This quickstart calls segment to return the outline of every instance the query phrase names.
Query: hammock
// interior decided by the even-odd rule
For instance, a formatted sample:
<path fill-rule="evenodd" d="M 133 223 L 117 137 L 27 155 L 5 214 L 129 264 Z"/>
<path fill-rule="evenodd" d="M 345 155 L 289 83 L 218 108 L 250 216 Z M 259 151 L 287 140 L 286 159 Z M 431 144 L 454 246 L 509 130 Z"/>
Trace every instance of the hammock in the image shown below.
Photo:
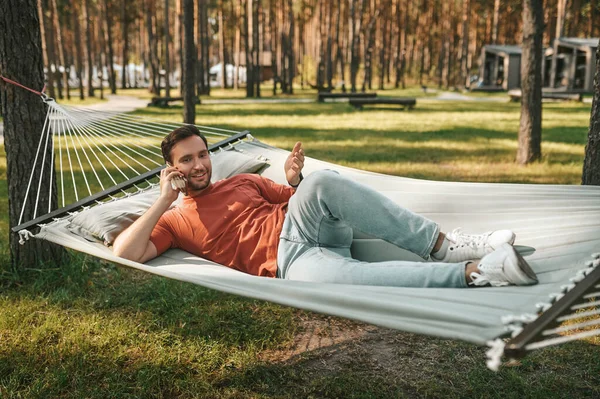
<path fill-rule="evenodd" d="M 444 232 L 459 225 L 472 232 L 509 228 L 517 233 L 517 250 L 526 256 L 541 281 L 536 286 L 469 289 L 425 289 L 314 283 L 251 276 L 175 249 L 143 265 L 114 256 L 103 241 L 110 242 L 116 233 L 113 219 L 130 223 L 146 209 L 157 195 L 157 175 L 164 166 L 158 146 L 164 135 L 181 124 L 111 112 L 103 112 L 63 106 L 46 99 L 48 111 L 24 202 L 35 201 L 36 209 L 41 208 L 40 198 L 51 198 L 40 193 L 42 179 L 57 179 L 59 210 L 44 204 L 45 214 L 22 220 L 13 229 L 24 240 L 33 237 L 51 242 L 132 268 L 222 291 L 410 332 L 460 340 L 488 346 L 488 368 L 497 369 L 504 354 L 511 358 L 523 356 L 531 350 L 599 334 L 600 274 L 600 254 L 591 254 L 600 250 L 600 187 L 578 186 L 438 182 L 390 176 L 351 169 L 307 157 L 303 174 L 325 169 L 333 169 L 348 177 L 370 186 L 402 205 L 439 223 Z M 207 136 L 217 179 L 241 172 L 257 172 L 279 183 L 286 183 L 282 166 L 289 152 L 265 144 L 253 138 L 249 133 L 197 126 Z M 352 251 L 354 258 L 370 261 L 419 258 L 390 244 L 356 231 Z M 39 169 L 52 163 L 44 159 L 51 152 L 57 172 Z"/>

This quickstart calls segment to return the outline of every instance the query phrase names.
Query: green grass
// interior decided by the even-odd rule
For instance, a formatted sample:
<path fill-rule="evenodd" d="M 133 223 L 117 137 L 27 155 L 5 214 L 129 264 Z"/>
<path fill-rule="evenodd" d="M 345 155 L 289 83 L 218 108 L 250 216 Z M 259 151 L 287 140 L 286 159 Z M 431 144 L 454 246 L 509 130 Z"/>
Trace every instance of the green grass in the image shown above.
<path fill-rule="evenodd" d="M 126 269 L 78 255 L 61 267 L 51 265 L 14 271 L 7 264 L 8 212 L 5 157 L 2 149 L 0 161 L 0 250 L 3 259 L 0 280 L 0 398 L 90 397 L 309 398 L 474 397 L 533 398 L 600 397 L 600 354 L 598 341 L 579 342 L 534 353 L 522 361 L 493 374 L 485 368 L 484 349 L 464 343 L 390 331 L 235 296 Z M 242 130 L 249 128 L 257 139 L 289 150 L 297 140 L 303 141 L 308 156 L 353 167 L 411 177 L 441 180 L 579 184 L 590 113 L 590 104 L 544 103 L 543 160 L 526 168 L 514 164 L 520 105 L 511 103 L 445 102 L 426 98 L 412 112 L 377 108 L 358 111 L 343 103 L 202 105 L 197 108 L 197 124 Z M 181 121 L 181 106 L 165 109 L 141 109 L 137 114 Z"/>
<path fill-rule="evenodd" d="M 378 85 L 374 85 L 371 90 L 367 89 L 368 92 L 377 92 L 379 97 L 394 97 L 398 96 L 407 97 L 414 97 L 421 98 L 438 96 L 443 91 L 434 86 L 429 86 L 429 92 L 425 93 L 420 86 L 410 86 L 405 89 L 396 89 L 391 85 L 385 85 L 384 90 L 378 90 Z M 294 85 L 294 95 L 282 94 L 279 85 L 277 90 L 277 94 L 273 96 L 273 85 L 269 83 L 263 83 L 261 86 L 261 99 L 316 99 L 318 91 L 305 84 L 303 88 L 299 83 Z M 216 88 L 211 88 L 210 95 L 201 95 L 201 100 L 246 99 L 246 89 L 243 87 L 235 90 L 231 88 L 226 89 Z M 122 89 L 118 90 L 118 95 L 129 95 L 148 100 L 155 96 L 146 89 L 133 89 Z M 179 88 L 173 88 L 171 92 L 172 97 L 182 96 Z M 334 92 L 341 93 L 341 87 L 336 86 Z M 359 83 L 356 90 L 361 91 L 362 87 Z M 163 88 L 160 95 L 164 96 L 165 92 Z M 347 86 L 347 91 L 350 92 L 350 86 Z M 503 96 L 506 97 L 506 92 Z"/>
<path fill-rule="evenodd" d="M 309 156 L 344 165 L 389 174 L 428 179 L 441 180 L 576 184 L 580 182 L 590 108 L 589 104 L 549 103 L 544 105 L 543 120 L 543 158 L 541 162 L 523 167 L 514 163 L 517 146 L 516 135 L 519 124 L 519 104 L 506 103 L 459 102 L 429 100 L 420 102 L 412 112 L 376 107 L 358 111 L 344 103 L 304 104 L 260 104 L 204 105 L 198 108 L 197 124 L 223 127 L 236 130 L 248 129 L 260 140 L 282 148 L 291 149 L 295 141 L 303 141 Z M 181 108 L 173 107 L 167 110 L 145 109 L 136 112 L 140 115 L 180 120 Z"/>
<path fill-rule="evenodd" d="M 308 87 L 302 88 L 299 85 L 294 87 L 294 94 L 292 95 L 282 94 L 279 87 L 276 95 L 274 97 L 272 90 L 274 86 L 267 84 L 263 84 L 261 87 L 261 98 L 279 98 L 283 99 L 290 98 L 316 98 L 317 90 Z M 200 95 L 201 100 L 226 99 L 246 99 L 246 89 L 242 88 L 235 90 L 231 88 L 225 90 L 218 88 L 211 88 L 211 92 L 210 95 Z M 118 95 L 129 95 L 144 99 L 150 99 L 155 96 L 146 89 L 127 89 L 118 91 Z M 180 88 L 173 88 L 171 91 L 171 96 L 176 97 L 181 96 Z M 165 96 L 164 88 L 161 92 L 161 96 Z"/>

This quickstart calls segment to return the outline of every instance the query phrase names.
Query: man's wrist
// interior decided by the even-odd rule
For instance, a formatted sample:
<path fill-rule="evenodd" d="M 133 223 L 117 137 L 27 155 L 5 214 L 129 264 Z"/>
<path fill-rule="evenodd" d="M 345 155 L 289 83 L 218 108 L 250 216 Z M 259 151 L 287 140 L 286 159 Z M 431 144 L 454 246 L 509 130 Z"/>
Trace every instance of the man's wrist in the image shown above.
<path fill-rule="evenodd" d="M 301 172 L 299 175 L 299 179 L 297 184 L 295 184 L 295 185 L 288 181 L 288 184 L 293 188 L 297 188 L 299 186 L 303 179 L 303 176 Z"/>
<path fill-rule="evenodd" d="M 159 196 L 155 203 L 155 205 L 159 207 L 164 209 L 166 211 L 173 203 L 178 198 L 176 198 L 172 200 L 170 198 L 160 195 L 162 196 Z"/>

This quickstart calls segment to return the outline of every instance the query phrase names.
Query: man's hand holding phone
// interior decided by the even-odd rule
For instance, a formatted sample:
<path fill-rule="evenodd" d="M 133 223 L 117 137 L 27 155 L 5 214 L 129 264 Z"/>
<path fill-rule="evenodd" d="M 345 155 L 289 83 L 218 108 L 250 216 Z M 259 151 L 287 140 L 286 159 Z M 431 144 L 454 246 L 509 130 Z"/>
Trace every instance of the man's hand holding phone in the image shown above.
<path fill-rule="evenodd" d="M 167 163 L 167 167 L 161 171 L 160 175 L 160 179 L 161 195 L 172 202 L 176 200 L 180 192 L 187 194 L 187 182 L 185 178 L 178 169 L 174 167 Z"/>

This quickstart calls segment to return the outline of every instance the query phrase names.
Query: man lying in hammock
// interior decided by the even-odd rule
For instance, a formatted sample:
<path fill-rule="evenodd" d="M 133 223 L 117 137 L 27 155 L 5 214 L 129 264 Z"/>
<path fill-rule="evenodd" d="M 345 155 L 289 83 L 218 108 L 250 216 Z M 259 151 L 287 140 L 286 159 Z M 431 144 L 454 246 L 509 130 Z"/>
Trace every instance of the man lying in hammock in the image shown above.
<path fill-rule="evenodd" d="M 305 158 L 301 143 L 296 143 L 284 166 L 289 188 L 257 175 L 241 174 L 211 184 L 212 167 L 206 139 L 194 126 L 185 126 L 172 131 L 162 142 L 162 153 L 168 165 L 160 174 L 161 195 L 151 208 L 114 241 L 115 255 L 143 263 L 172 248 L 180 248 L 193 254 L 253 275 L 316 282 L 411 287 L 450 287 L 522 285 L 537 284 L 537 278 L 527 263 L 512 247 L 516 235 L 508 230 L 500 230 L 478 235 L 467 235 L 457 229 L 448 235 L 441 233 L 437 224 L 398 205 L 373 189 L 326 170 L 313 173 L 303 180 L 301 173 Z M 350 251 L 353 235 L 353 228 L 410 251 L 432 262 L 391 261 L 370 263 L 352 259 Z M 174 182 L 183 179 L 188 182 L 182 205 L 169 209 L 180 193 Z"/>

